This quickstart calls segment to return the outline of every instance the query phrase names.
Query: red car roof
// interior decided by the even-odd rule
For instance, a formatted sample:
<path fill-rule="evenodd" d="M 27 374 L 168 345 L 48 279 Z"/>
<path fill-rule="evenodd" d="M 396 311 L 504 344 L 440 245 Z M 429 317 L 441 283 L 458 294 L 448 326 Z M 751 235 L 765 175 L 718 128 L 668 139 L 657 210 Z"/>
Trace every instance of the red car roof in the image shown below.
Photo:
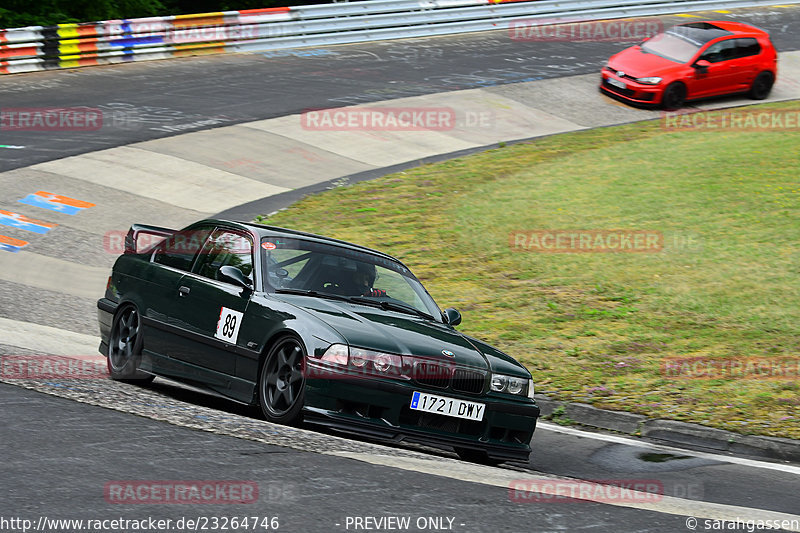
<path fill-rule="evenodd" d="M 725 21 L 703 21 L 706 23 L 716 26 L 721 29 L 740 35 L 756 36 L 759 35 L 768 35 L 768 33 L 761 29 L 741 22 Z"/>

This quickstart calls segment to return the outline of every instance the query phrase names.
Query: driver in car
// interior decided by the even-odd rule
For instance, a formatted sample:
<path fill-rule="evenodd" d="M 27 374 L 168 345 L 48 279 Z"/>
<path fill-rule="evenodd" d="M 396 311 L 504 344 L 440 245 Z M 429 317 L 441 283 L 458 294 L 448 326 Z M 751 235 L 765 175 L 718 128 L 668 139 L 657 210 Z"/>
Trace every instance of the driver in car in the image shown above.
<path fill-rule="evenodd" d="M 384 297 L 388 295 L 385 290 L 372 288 L 377 276 L 375 265 L 364 263 L 358 263 L 356 272 L 354 274 L 354 278 L 353 280 L 362 296 L 373 297 Z"/>

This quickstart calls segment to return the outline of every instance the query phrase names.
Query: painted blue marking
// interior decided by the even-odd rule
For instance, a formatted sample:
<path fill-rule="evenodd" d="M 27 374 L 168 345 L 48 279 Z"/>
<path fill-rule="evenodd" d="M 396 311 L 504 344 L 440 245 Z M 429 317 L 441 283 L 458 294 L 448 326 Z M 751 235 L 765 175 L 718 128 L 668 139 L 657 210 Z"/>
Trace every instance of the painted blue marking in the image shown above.
<path fill-rule="evenodd" d="M 411 408 L 417 408 L 419 402 L 420 394 L 419 392 L 414 392 L 412 397 Z"/>
<path fill-rule="evenodd" d="M 67 205 L 49 200 L 35 194 L 31 194 L 18 201 L 24 204 L 56 211 L 70 215 L 74 215 L 82 211 L 84 208 Z"/>
<path fill-rule="evenodd" d="M 0 225 L 4 225 L 40 234 L 44 234 L 50 231 L 51 227 L 43 226 L 30 222 L 22 221 L 8 215 L 0 214 Z"/>
<path fill-rule="evenodd" d="M 15 253 L 19 252 L 22 248 L 22 246 L 17 246 L 0 242 L 0 251 L 6 251 L 10 252 Z"/>

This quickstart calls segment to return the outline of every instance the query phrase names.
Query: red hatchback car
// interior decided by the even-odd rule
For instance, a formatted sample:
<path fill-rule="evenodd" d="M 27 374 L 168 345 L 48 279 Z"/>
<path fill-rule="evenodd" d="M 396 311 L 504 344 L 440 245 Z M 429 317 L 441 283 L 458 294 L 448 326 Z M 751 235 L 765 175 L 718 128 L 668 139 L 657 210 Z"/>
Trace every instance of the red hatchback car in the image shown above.
<path fill-rule="evenodd" d="M 767 32 L 744 23 L 721 21 L 695 22 L 675 26 L 611 57 L 601 73 L 600 90 L 606 94 L 633 104 L 659 106 L 669 109 L 680 108 L 684 101 L 736 93 L 747 93 L 751 98 L 760 100 L 767 97 L 777 77 L 777 53 Z"/>

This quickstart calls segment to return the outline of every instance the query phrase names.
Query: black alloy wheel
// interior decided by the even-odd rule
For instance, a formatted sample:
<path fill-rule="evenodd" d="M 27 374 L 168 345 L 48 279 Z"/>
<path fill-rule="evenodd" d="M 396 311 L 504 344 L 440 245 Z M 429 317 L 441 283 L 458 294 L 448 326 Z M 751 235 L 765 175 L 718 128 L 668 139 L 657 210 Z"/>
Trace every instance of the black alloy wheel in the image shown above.
<path fill-rule="evenodd" d="M 263 366 L 259 381 L 259 401 L 263 415 L 268 421 L 283 424 L 296 424 L 302 420 L 302 410 L 304 402 L 305 378 L 304 374 L 305 352 L 301 343 L 295 337 L 283 337 L 271 349 Z"/>

